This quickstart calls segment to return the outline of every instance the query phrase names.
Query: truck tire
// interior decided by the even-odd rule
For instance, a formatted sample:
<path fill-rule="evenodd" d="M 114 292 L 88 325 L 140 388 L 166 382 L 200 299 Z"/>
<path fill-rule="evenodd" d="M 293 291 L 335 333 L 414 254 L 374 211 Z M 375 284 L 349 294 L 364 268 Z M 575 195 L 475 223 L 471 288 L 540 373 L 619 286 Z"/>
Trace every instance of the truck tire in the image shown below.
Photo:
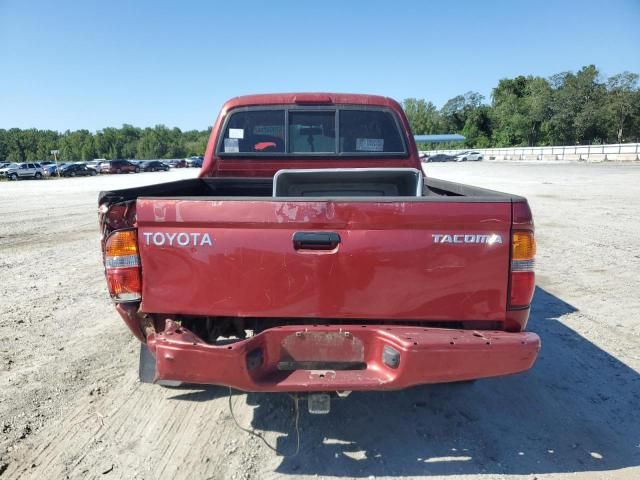
<path fill-rule="evenodd" d="M 98 175 L 97 174 L 97 172 L 93 170 L 90 172 L 91 177 L 92 176 Z"/>
<path fill-rule="evenodd" d="M 35 179 L 42 179 L 42 174 L 40 172 L 36 172 L 35 175 Z"/>
<path fill-rule="evenodd" d="M 17 181 L 18 179 L 18 175 L 15 173 L 11 174 L 10 174 L 8 178 L 10 179 L 8 180 Z"/>
<path fill-rule="evenodd" d="M 140 168 L 138 167 L 135 168 L 135 173 L 139 173 L 140 172 Z"/>

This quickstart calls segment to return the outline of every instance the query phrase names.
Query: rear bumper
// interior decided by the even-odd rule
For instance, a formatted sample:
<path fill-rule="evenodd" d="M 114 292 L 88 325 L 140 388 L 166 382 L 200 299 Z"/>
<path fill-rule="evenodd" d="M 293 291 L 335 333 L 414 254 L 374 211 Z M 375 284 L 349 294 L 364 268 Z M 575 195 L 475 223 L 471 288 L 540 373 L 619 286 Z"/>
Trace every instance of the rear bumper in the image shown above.
<path fill-rule="evenodd" d="M 192 333 L 169 320 L 164 331 L 149 337 L 148 344 L 156 359 L 156 380 L 175 380 L 187 383 L 225 385 L 244 391 L 269 392 L 368 390 L 394 390 L 421 384 L 450 382 L 518 373 L 529 369 L 535 361 L 540 347 L 540 339 L 536 334 L 528 332 L 517 333 L 367 325 L 331 326 L 286 326 L 270 329 L 250 338 L 228 345 L 216 346 L 207 344 Z"/>

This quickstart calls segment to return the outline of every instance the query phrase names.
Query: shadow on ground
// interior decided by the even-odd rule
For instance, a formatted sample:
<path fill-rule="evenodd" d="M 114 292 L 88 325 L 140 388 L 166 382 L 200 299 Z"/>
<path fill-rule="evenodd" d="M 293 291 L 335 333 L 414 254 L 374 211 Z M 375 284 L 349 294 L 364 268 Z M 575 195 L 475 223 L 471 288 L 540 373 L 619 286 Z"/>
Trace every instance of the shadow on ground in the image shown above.
<path fill-rule="evenodd" d="M 292 475 L 311 474 L 356 477 L 393 475 L 400 476 L 467 474 L 537 474 L 612 470 L 640 465 L 640 375 L 557 320 L 564 315 L 579 314 L 575 308 L 542 289 L 536 288 L 529 329 L 541 335 L 542 349 L 534 369 L 523 374 L 462 385 L 432 385 L 396 392 L 354 393 L 345 400 L 334 400 L 330 415 L 316 416 L 306 413 L 306 403 L 301 403 L 301 451 L 296 457 L 287 457 L 295 448 L 291 399 L 286 395 L 249 394 L 246 401 L 255 407 L 252 425 L 255 429 L 283 433 L 278 439 L 278 450 L 284 457 L 275 471 Z M 227 394 L 227 389 L 208 389 L 182 399 L 201 401 Z"/>
<path fill-rule="evenodd" d="M 354 393 L 347 399 L 333 402 L 331 414 L 322 417 L 302 413 L 301 451 L 296 457 L 283 459 L 276 471 L 286 474 L 313 474 L 343 476 L 422 475 L 474 473 L 519 474 L 611 470 L 640 465 L 640 378 L 637 373 L 557 320 L 577 310 L 539 287 L 535 296 L 529 329 L 540 334 L 543 347 L 538 361 L 531 371 L 516 376 L 480 381 L 470 385 L 434 385 L 387 393 Z M 274 430 L 274 424 L 289 435 L 280 437 L 279 450 L 284 454 L 295 449 L 295 435 L 291 433 L 291 418 L 282 419 L 282 412 L 290 409 L 291 400 L 286 396 L 251 394 L 247 400 L 256 407 L 252 424 L 257 429 Z"/>

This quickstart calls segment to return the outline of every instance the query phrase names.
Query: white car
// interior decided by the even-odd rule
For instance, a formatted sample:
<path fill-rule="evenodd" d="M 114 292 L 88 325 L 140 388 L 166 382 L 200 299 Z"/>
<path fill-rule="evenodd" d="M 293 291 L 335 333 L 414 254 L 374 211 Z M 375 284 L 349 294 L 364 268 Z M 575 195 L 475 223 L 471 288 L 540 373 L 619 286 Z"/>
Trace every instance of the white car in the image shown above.
<path fill-rule="evenodd" d="M 16 180 L 24 178 L 30 178 L 41 179 L 45 176 L 44 170 L 39 163 L 17 163 L 3 169 L 0 169 L 0 176 L 6 177 L 10 180 Z"/>
<path fill-rule="evenodd" d="M 89 161 L 85 163 L 86 167 L 95 170 L 96 172 L 99 170 L 99 166 L 101 162 L 97 161 L 93 160 L 95 161 Z"/>
<path fill-rule="evenodd" d="M 483 154 L 479 152 L 473 151 L 466 151 L 456 155 L 455 159 L 457 162 L 466 161 L 479 161 L 483 160 Z"/>

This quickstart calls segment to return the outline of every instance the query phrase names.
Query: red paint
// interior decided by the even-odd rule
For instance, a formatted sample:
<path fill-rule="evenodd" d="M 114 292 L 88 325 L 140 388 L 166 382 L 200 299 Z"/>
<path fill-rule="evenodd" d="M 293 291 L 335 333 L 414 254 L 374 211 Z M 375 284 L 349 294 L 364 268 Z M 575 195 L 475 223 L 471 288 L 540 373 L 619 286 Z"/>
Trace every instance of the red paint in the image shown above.
<path fill-rule="evenodd" d="M 511 374 L 529 369 L 536 359 L 540 346 L 540 338 L 534 333 L 510 333 L 495 331 L 474 331 L 362 325 L 296 327 L 287 326 L 270 329 L 250 338 L 230 345 L 216 346 L 207 344 L 187 330 L 170 321 L 167 330 L 149 339 L 149 347 L 156 357 L 157 380 L 177 380 L 190 383 L 224 385 L 246 391 L 279 392 L 360 390 L 393 390 L 421 384 L 457 381 Z M 292 358 L 300 361 L 310 359 L 317 361 L 362 360 L 366 365 L 365 370 L 306 370 L 282 371 L 277 368 L 279 361 Z M 384 346 L 390 346 L 401 354 L 398 368 L 391 368 L 381 361 Z M 318 347 L 327 342 L 318 342 L 324 335 L 329 340 L 338 335 L 345 337 L 334 350 Z M 249 353 L 261 351 L 262 362 L 253 369 L 249 368 Z M 296 351 L 289 346 L 292 341 L 309 343 L 308 348 Z"/>
<path fill-rule="evenodd" d="M 302 202 L 259 200 L 141 200 L 137 204 L 138 235 L 143 274 L 142 311 L 216 316 L 336 318 L 455 321 L 474 320 L 504 321 L 507 298 L 507 267 L 509 262 L 510 204 L 504 203 L 308 201 Z M 295 250 L 292 240 L 294 232 L 315 230 L 338 232 L 342 240 L 336 249 L 328 251 Z M 211 247 L 191 247 L 147 245 L 146 240 L 156 232 L 174 234 L 178 232 L 208 233 L 214 243 Z M 499 234 L 504 240 L 504 244 L 434 244 L 432 233 L 470 233 Z"/>
<path fill-rule="evenodd" d="M 533 295 L 535 287 L 535 276 L 534 272 L 529 271 L 525 272 L 512 272 L 511 275 L 510 301 L 509 302 L 510 307 L 527 307 L 530 305 Z"/>
<path fill-rule="evenodd" d="M 401 167 L 422 169 L 414 140 L 406 117 L 400 105 L 394 100 L 386 97 L 371 95 L 319 93 L 289 93 L 281 94 L 252 95 L 233 98 L 225 103 L 213 127 L 206 151 L 200 177 L 230 176 L 237 177 L 271 177 L 280 169 L 328 168 L 340 168 Z M 366 158 L 352 158 L 348 159 L 331 157 L 295 158 L 264 158 L 246 157 L 220 158 L 215 155 L 215 148 L 220 130 L 228 113 L 235 108 L 251 106 L 280 105 L 291 105 L 296 104 L 331 104 L 376 106 L 389 108 L 395 113 L 400 121 L 402 132 L 406 138 L 408 149 L 408 155 L 404 157 Z"/>
<path fill-rule="evenodd" d="M 116 304 L 116 309 L 127 326 L 134 336 L 144 343 L 146 340 L 141 329 L 140 323 L 140 319 L 138 316 L 138 304 Z"/>

